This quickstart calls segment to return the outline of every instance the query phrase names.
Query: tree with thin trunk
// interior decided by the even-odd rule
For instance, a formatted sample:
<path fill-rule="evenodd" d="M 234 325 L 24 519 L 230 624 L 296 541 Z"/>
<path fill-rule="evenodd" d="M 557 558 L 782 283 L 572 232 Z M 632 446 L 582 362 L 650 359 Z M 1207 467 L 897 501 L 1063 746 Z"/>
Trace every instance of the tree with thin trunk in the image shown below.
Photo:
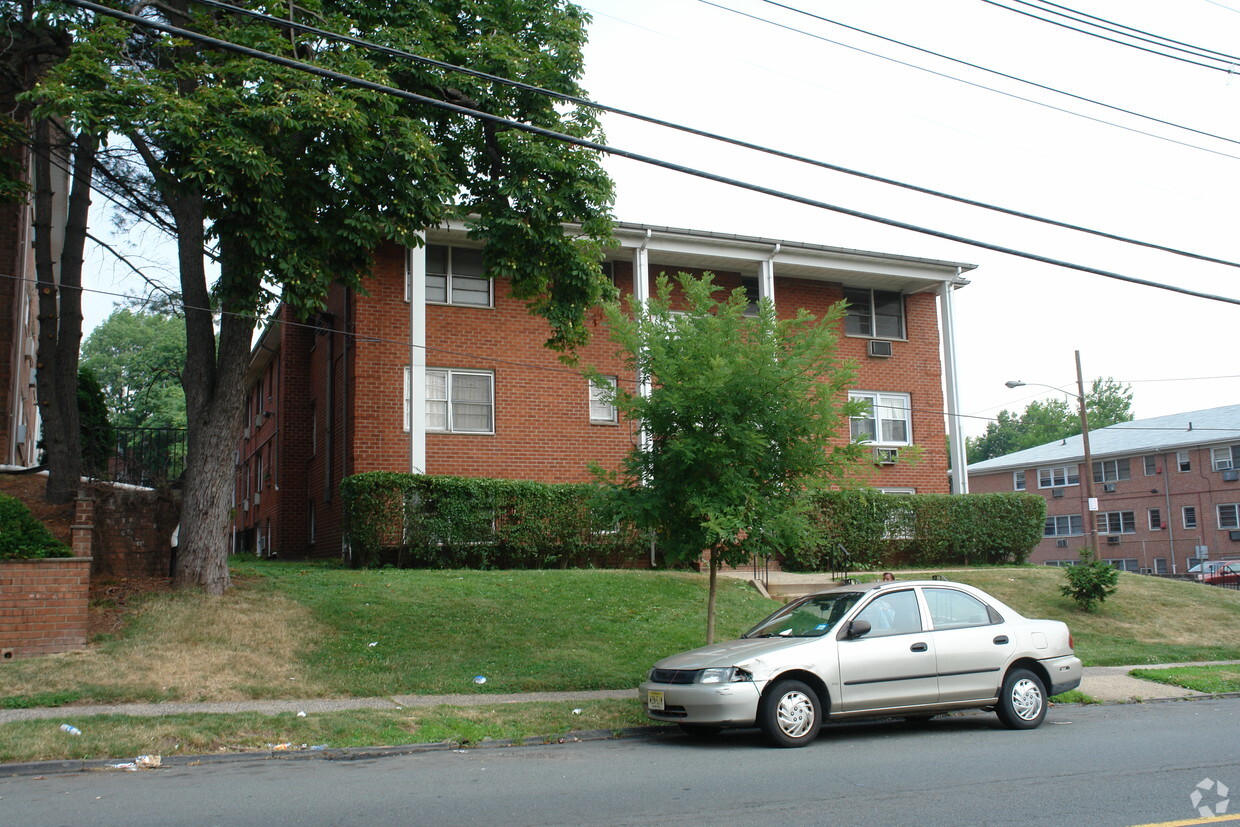
<path fill-rule="evenodd" d="M 71 117 L 124 137 L 131 151 L 116 156 L 109 180 L 132 214 L 152 215 L 175 231 L 187 352 L 182 377 L 189 418 L 177 582 L 220 594 L 229 586 L 227 563 L 233 450 L 243 409 L 244 377 L 256 320 L 275 297 L 302 314 L 320 309 L 333 282 L 362 291 L 376 250 L 383 243 L 419 244 L 418 231 L 452 218 L 468 218 L 473 236 L 484 241 L 488 274 L 510 278 L 513 293 L 550 322 L 548 344 L 568 350 L 586 339 L 585 312 L 610 289 L 599 265 L 601 245 L 610 237 L 612 188 L 594 153 L 429 106 L 417 106 L 376 90 L 314 76 L 296 69 L 100 15 L 76 30 L 72 52 L 34 91 L 41 113 Z M 338 32 L 578 96 L 586 16 L 565 0 L 458 0 L 381 4 L 360 0 L 306 0 L 296 5 L 271 3 L 269 11 Z M 598 122 L 585 108 L 395 55 L 181 0 L 138 6 L 150 20 L 476 110 L 584 137 L 597 137 Z M 580 224 L 580 234 L 565 236 L 563 224 Z M 209 279 L 208 256 L 218 265 L 218 276 Z"/>
<path fill-rule="evenodd" d="M 621 414 L 642 427 L 643 438 L 616 469 L 599 469 L 615 516 L 653 533 L 667 563 L 678 565 L 705 559 L 709 572 L 706 643 L 713 643 L 717 573 L 720 565 L 739 565 L 813 541 L 809 494 L 839 481 L 859 456 L 859 446 L 848 439 L 847 417 L 863 412 L 846 395 L 854 369 L 835 358 L 842 304 L 818 318 L 802 310 L 791 318 L 779 319 L 770 300 L 759 301 L 756 315 L 747 315 L 750 304 L 742 288 L 720 298 L 712 278 L 680 274 L 675 283 L 660 275 L 654 297 L 629 311 L 617 302 L 604 308 L 609 332 L 629 370 L 650 382 L 648 394 L 622 383 L 609 392 Z M 593 370 L 586 372 L 600 388 L 608 383 Z"/>

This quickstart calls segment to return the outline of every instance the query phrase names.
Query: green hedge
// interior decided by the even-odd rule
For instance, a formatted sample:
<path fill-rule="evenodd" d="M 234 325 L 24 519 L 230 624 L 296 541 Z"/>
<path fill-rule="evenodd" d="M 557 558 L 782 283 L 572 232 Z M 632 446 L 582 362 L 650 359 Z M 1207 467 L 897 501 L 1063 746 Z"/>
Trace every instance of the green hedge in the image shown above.
<path fill-rule="evenodd" d="M 816 546 L 795 550 L 785 558 L 784 569 L 809 571 L 873 569 L 899 565 L 973 565 L 1024 562 L 1043 536 L 1045 517 L 1045 500 L 1037 495 L 1014 493 L 960 495 L 885 495 L 871 489 L 822 492 L 815 497 L 821 536 Z"/>
<path fill-rule="evenodd" d="M 636 531 L 604 524 L 594 509 L 599 487 L 587 484 L 550 484 L 522 481 L 371 472 L 348 477 L 340 483 L 345 513 L 345 531 L 355 567 L 373 567 L 386 564 L 418 568 L 544 568 L 598 565 L 619 566 L 646 553 Z"/>
<path fill-rule="evenodd" d="M 25 505 L 15 498 L 0 493 L 0 559 L 24 559 L 58 557 L 72 557 L 72 552 L 67 546 L 54 538 L 44 525 L 35 520 Z"/>

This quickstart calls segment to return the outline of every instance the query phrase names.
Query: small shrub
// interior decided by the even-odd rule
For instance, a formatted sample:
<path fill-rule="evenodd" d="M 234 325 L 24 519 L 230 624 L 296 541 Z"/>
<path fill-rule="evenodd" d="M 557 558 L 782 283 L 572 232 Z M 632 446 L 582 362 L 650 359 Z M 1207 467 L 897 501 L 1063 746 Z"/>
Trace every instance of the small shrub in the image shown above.
<path fill-rule="evenodd" d="M 24 559 L 72 556 L 71 550 L 52 536 L 45 526 L 37 521 L 20 501 L 8 495 L 0 494 L 0 559 Z"/>
<path fill-rule="evenodd" d="M 1095 560 L 1090 550 L 1081 550 L 1080 555 L 1080 562 L 1063 570 L 1069 583 L 1061 587 L 1061 592 L 1066 596 L 1073 598 L 1083 610 L 1090 611 L 1098 604 L 1117 591 L 1118 571 L 1113 565 L 1103 561 Z"/>

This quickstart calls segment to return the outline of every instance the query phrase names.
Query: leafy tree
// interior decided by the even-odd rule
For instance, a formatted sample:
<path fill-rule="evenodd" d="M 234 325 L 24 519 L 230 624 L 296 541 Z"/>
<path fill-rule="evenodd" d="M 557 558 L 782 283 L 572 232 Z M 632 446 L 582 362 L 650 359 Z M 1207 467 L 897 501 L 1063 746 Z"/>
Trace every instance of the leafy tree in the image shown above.
<path fill-rule="evenodd" d="M 1079 412 L 1075 400 L 1071 403 L 1060 398 L 1031 402 L 1020 415 L 1004 410 L 1000 412 L 995 421 L 989 422 L 982 436 L 966 438 L 967 462 L 974 463 L 1081 434 Z M 1108 377 L 1094 379 L 1085 396 L 1087 416 L 1091 430 L 1133 420 L 1134 416 L 1131 410 L 1132 394 L 1130 386 Z"/>
<path fill-rule="evenodd" d="M 5 44 L 0 57 L 0 150 L 7 161 L 0 170 L 0 193 L 7 200 L 28 200 L 32 208 L 32 248 L 38 292 L 37 392 L 42 422 L 41 443 L 49 472 L 45 495 L 51 503 L 70 501 L 81 477 L 83 457 L 76 401 L 79 354 L 82 333 L 81 278 L 91 179 L 96 167 L 100 132 L 93 125 L 70 122 L 34 112 L 21 96 L 36 86 L 69 53 L 74 19 L 83 16 L 56 4 L 35 4 L 32 0 L 0 1 L 0 36 Z M 68 171 L 68 192 L 56 185 L 58 168 Z M 33 178 L 28 178 L 24 163 L 25 152 L 18 149 L 28 149 Z"/>
<path fill-rule="evenodd" d="M 610 235 L 612 188 L 594 153 L 428 106 L 416 107 L 379 91 L 332 83 L 297 70 L 91 15 L 74 28 L 72 50 L 33 91 L 37 115 L 67 117 L 102 134 L 123 135 L 128 149 L 109 157 L 103 182 L 128 213 L 175 229 L 187 355 L 182 373 L 188 412 L 188 445 L 177 582 L 221 594 L 229 585 L 227 566 L 231 454 L 243 407 L 243 381 L 256 317 L 275 293 L 295 311 L 319 310 L 332 283 L 361 290 L 377 247 L 386 242 L 417 244 L 417 231 L 452 217 L 469 218 L 473 236 L 484 241 L 488 272 L 511 280 L 513 294 L 550 322 L 549 345 L 566 350 L 586 340 L 585 312 L 611 289 L 598 264 L 601 245 Z M 567 0 L 453 0 L 378 4 L 361 0 L 305 0 L 296 5 L 272 2 L 265 8 L 365 39 L 579 96 L 586 15 Z M 141 6 L 147 18 L 473 109 L 584 137 L 599 137 L 592 112 L 520 90 L 282 27 L 266 25 L 184 0 Z M 209 281 L 203 252 L 218 263 L 219 279 Z M 581 231 L 569 238 L 561 228 L 579 223 Z"/>
<path fill-rule="evenodd" d="M 83 471 L 90 476 L 101 476 L 106 472 L 109 459 L 114 451 L 115 431 L 109 419 L 109 413 L 101 385 L 94 373 L 87 367 L 82 367 L 79 372 L 77 395 L 81 436 Z"/>
<path fill-rule="evenodd" d="M 794 319 L 778 320 L 770 300 L 760 302 L 756 317 L 746 317 L 748 301 L 742 289 L 717 302 L 711 276 L 699 279 L 682 273 L 677 279 L 686 312 L 673 312 L 673 283 L 661 275 L 654 296 L 630 317 L 618 302 L 604 308 L 610 333 L 629 369 L 654 381 L 648 396 L 623 386 L 612 391 L 617 408 L 625 417 L 642 424 L 647 442 L 633 449 L 615 471 L 596 470 L 609 485 L 609 500 L 617 516 L 655 534 L 668 562 L 694 561 L 708 552 L 710 580 L 706 639 L 713 643 L 717 568 L 722 563 L 741 565 L 753 554 L 768 554 L 809 542 L 813 532 L 808 494 L 843 475 L 846 465 L 858 457 L 858 445 L 839 441 L 840 427 L 861 410 L 845 395 L 854 372 L 834 358 L 841 307 L 835 306 L 820 320 L 802 310 Z M 601 375 L 591 370 L 592 380 L 601 384 Z"/>
<path fill-rule="evenodd" d="M 120 308 L 116 310 L 87 337 L 82 349 L 82 365 L 92 371 L 102 385 L 112 423 L 120 428 L 184 428 L 187 422 L 184 393 L 180 384 L 180 375 L 186 354 L 184 321 L 169 315 Z"/>
<path fill-rule="evenodd" d="M 1074 599 L 1084 611 L 1090 611 L 1118 590 L 1118 570 L 1110 563 L 1094 559 L 1092 552 L 1087 549 L 1080 551 L 1080 562 L 1064 569 L 1068 583 L 1060 587 L 1063 594 Z"/>

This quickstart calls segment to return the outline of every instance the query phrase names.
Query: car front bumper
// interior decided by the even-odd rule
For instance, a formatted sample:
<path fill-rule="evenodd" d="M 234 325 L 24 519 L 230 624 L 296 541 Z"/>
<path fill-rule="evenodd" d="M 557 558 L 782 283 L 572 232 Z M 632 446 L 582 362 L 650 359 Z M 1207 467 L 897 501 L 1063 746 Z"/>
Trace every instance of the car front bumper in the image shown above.
<path fill-rule="evenodd" d="M 1075 689 L 1080 685 L 1083 674 L 1082 662 L 1075 655 L 1070 655 L 1042 660 L 1041 664 L 1049 677 L 1050 684 L 1047 688 L 1048 694 L 1052 696 Z"/>
<path fill-rule="evenodd" d="M 660 721 L 725 726 L 750 726 L 755 724 L 760 693 L 759 687 L 750 681 L 721 684 L 665 684 L 646 681 L 639 688 L 639 697 L 649 718 Z"/>

